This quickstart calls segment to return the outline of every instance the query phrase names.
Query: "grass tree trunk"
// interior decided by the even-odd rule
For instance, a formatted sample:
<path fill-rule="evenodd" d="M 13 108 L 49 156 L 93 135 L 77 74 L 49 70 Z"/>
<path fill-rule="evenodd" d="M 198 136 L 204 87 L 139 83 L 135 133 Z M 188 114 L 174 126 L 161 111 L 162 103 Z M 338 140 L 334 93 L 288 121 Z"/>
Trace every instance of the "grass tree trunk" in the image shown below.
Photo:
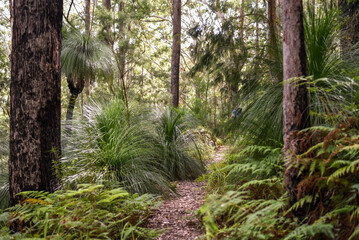
<path fill-rule="evenodd" d="M 66 130 L 69 130 L 69 126 L 71 125 L 71 121 L 73 120 L 73 114 L 76 103 L 77 97 L 78 99 L 79 94 L 81 94 L 84 88 L 85 84 L 85 82 L 83 78 L 80 78 L 76 80 L 70 75 L 68 75 L 67 78 L 68 87 L 70 91 L 69 105 L 68 106 L 66 116 Z"/>
<path fill-rule="evenodd" d="M 57 183 L 54 165 L 58 161 L 61 154 L 60 137 L 61 102 L 61 84 L 60 61 L 63 0 L 35 0 L 31 1 L 19 0 L 13 0 L 12 44 L 11 61 L 11 77 L 10 96 L 11 102 L 10 135 L 9 179 L 10 189 L 10 205 L 16 204 L 21 198 L 15 194 L 24 191 L 41 190 L 51 192 L 56 188 Z"/>
<path fill-rule="evenodd" d="M 302 0 L 283 0 L 282 4 L 283 18 L 283 76 L 285 81 L 283 89 L 283 117 L 284 126 L 283 131 L 284 147 L 283 149 L 285 162 L 284 177 L 285 185 L 288 192 L 291 204 L 297 200 L 297 186 L 300 180 L 298 173 L 298 169 L 295 165 L 297 160 L 296 155 L 302 153 L 306 150 L 301 148 L 301 140 L 296 137 L 297 132 L 310 126 L 309 117 L 309 99 L 307 89 L 303 79 L 301 81 L 299 77 L 307 75 L 306 56 L 304 41 L 303 12 L 303 7 Z"/>
<path fill-rule="evenodd" d="M 173 27 L 173 37 L 172 48 L 171 71 L 171 86 L 172 100 L 171 105 L 175 107 L 179 107 L 179 82 L 180 62 L 181 40 L 181 0 L 173 0 L 173 15 L 172 19 Z"/>

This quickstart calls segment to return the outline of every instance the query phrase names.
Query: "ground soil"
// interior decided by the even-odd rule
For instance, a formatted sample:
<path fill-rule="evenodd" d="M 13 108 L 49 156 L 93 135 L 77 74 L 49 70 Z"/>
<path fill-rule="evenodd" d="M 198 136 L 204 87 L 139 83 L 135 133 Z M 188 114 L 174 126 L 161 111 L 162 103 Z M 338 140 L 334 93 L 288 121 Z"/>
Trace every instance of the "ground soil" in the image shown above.
<path fill-rule="evenodd" d="M 200 219 L 196 216 L 196 212 L 200 206 L 204 203 L 205 197 L 205 190 L 206 182 L 199 182 L 194 180 L 192 181 L 182 181 L 177 183 L 176 190 L 177 194 L 168 199 L 163 201 L 159 208 L 152 214 L 148 220 L 148 227 L 163 230 L 163 234 L 158 237 L 157 240 L 183 240 L 204 239 L 203 236 L 205 232 L 204 228 L 201 224 Z M 226 151 L 226 147 L 220 147 L 215 153 L 209 164 L 213 164 L 222 160 Z"/>

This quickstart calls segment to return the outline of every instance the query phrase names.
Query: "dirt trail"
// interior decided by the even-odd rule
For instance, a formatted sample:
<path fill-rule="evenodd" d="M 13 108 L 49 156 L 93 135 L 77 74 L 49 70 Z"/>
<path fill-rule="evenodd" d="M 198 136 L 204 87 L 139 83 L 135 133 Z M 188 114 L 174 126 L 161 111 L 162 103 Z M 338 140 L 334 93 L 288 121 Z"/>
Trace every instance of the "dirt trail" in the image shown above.
<path fill-rule="evenodd" d="M 205 193 L 204 189 L 206 185 L 206 182 L 186 181 L 182 181 L 177 184 L 176 190 L 178 195 L 164 201 L 161 205 L 150 217 L 148 227 L 160 229 L 168 229 L 156 240 L 189 240 L 198 239 L 201 235 L 205 234 L 205 229 L 201 226 L 200 221 L 195 214 L 197 209 L 204 203 L 205 197 Z M 227 148 L 221 146 L 215 153 L 209 164 L 212 164 L 220 161 L 224 158 Z"/>

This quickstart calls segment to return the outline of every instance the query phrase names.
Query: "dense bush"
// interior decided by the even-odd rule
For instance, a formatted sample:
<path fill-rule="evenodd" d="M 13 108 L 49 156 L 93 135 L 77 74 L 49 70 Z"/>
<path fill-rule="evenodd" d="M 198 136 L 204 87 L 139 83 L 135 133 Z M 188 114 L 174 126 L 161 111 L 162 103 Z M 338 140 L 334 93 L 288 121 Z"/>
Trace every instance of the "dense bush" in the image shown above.
<path fill-rule="evenodd" d="M 307 152 L 298 157 L 301 181 L 298 186 L 298 200 L 294 205 L 290 205 L 286 193 L 283 193 L 282 164 L 280 149 L 272 149 L 268 147 L 250 146 L 237 153 L 232 155 L 227 164 L 224 164 L 208 177 L 209 182 L 215 191 L 208 197 L 205 205 L 200 209 L 199 213 L 203 218 L 209 238 L 232 239 L 357 239 L 359 235 L 358 225 L 359 221 L 358 209 L 359 193 L 358 189 L 359 183 L 358 172 L 359 158 L 359 131 L 356 119 L 352 118 L 343 124 L 339 124 L 337 128 L 323 127 L 314 127 L 302 131 L 298 137 L 309 138 L 313 145 Z"/>
<path fill-rule="evenodd" d="M 63 173 L 67 174 L 65 183 L 73 184 L 75 182 L 92 182 L 111 178 L 122 185 L 130 192 L 147 193 L 157 193 L 162 194 L 173 190 L 168 181 L 181 179 L 196 178 L 204 172 L 200 148 L 197 147 L 196 140 L 187 123 L 185 114 L 179 110 L 167 109 L 151 114 L 151 111 L 144 109 L 137 109 L 133 112 L 128 113 L 121 100 L 114 100 L 105 106 L 98 103 L 94 103 L 86 108 L 83 119 L 79 122 L 74 124 L 71 132 L 66 139 L 65 155 L 63 159 L 65 166 Z"/>
<path fill-rule="evenodd" d="M 52 194 L 41 192 L 24 192 L 20 194 L 25 198 L 21 203 L 9 209 L 9 212 L 3 213 L 0 218 L 2 227 L 1 233 L 4 238 L 8 237 L 10 232 L 9 228 L 16 229 L 19 233 L 12 235 L 12 239 L 36 238 L 47 239 L 149 239 L 157 235 L 153 230 L 142 227 L 143 220 L 147 218 L 153 206 L 155 206 L 156 201 L 151 195 L 132 195 L 121 188 L 107 189 L 102 185 L 97 185 L 89 184 L 87 185 L 79 185 L 76 190 L 59 191 Z"/>

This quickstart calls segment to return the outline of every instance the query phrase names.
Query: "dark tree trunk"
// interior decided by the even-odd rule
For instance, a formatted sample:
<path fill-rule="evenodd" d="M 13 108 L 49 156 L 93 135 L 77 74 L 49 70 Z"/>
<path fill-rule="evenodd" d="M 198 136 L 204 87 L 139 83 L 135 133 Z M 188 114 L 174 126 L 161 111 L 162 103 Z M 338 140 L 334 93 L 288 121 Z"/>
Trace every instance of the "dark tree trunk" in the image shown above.
<path fill-rule="evenodd" d="M 341 12 L 341 16 L 343 24 L 342 25 L 342 35 L 340 40 L 342 53 L 344 57 L 348 57 L 350 56 L 346 56 L 351 53 L 352 47 L 359 42 L 359 1 L 338 0 L 338 5 Z"/>
<path fill-rule="evenodd" d="M 173 37 L 172 48 L 171 71 L 171 85 L 172 101 L 171 105 L 174 107 L 178 107 L 179 105 L 179 84 L 180 62 L 181 40 L 181 0 L 173 0 L 173 15 L 172 19 L 173 27 Z"/>
<path fill-rule="evenodd" d="M 110 10 L 111 8 L 111 0 L 104 0 L 104 2 L 103 3 L 107 10 Z"/>
<path fill-rule="evenodd" d="M 283 14 L 283 76 L 285 81 L 283 91 L 283 119 L 284 125 L 283 129 L 285 169 L 284 176 L 285 185 L 287 189 L 291 203 L 295 202 L 297 198 L 297 186 L 300 180 L 298 173 L 298 168 L 294 166 L 297 160 L 296 155 L 302 153 L 306 150 L 301 148 L 301 140 L 296 137 L 297 132 L 310 126 L 309 117 L 309 99 L 305 81 L 299 78 L 307 74 L 306 61 L 306 55 L 304 41 L 303 14 L 303 6 L 301 0 L 283 0 L 282 8 Z"/>
<path fill-rule="evenodd" d="M 108 43 L 112 46 L 112 50 L 113 49 L 113 45 L 114 45 L 113 41 L 112 36 L 111 24 L 110 23 L 106 23 L 105 28 L 107 31 L 107 35 L 106 39 Z M 111 0 L 104 0 L 103 4 L 105 8 L 109 11 L 111 10 Z"/>
<path fill-rule="evenodd" d="M 73 79 L 71 75 L 68 75 L 67 78 L 68 87 L 70 91 L 69 105 L 68 106 L 66 116 L 66 130 L 69 131 L 70 131 L 71 122 L 73 119 L 73 114 L 74 108 L 76 104 L 76 101 L 78 97 L 82 92 L 85 86 L 85 82 L 84 78 L 74 79 Z"/>
<path fill-rule="evenodd" d="M 11 77 L 10 96 L 11 102 L 10 135 L 9 179 L 10 189 L 10 205 L 16 204 L 21 198 L 15 194 L 24 191 L 41 190 L 51 192 L 56 188 L 57 180 L 54 165 L 58 163 L 61 154 L 60 135 L 61 103 L 61 78 L 60 67 L 61 35 L 63 0 L 35 0 L 31 1 L 19 0 L 13 0 L 13 9 L 12 42 L 11 65 Z"/>

